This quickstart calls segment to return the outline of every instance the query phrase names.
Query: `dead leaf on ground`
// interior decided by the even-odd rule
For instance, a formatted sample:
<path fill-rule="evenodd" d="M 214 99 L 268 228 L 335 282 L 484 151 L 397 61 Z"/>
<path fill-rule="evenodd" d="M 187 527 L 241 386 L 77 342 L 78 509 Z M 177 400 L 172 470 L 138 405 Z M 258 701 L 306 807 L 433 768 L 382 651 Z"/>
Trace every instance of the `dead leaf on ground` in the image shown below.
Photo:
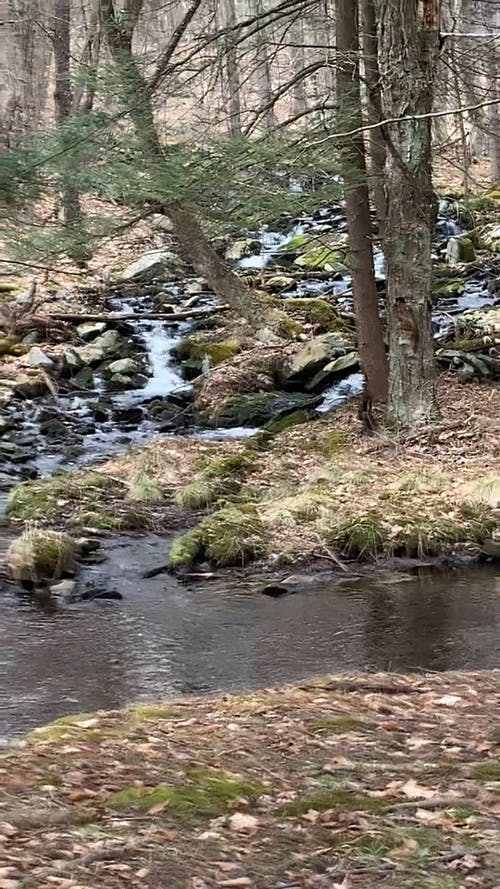
<path fill-rule="evenodd" d="M 229 817 L 229 824 L 231 831 L 252 834 L 256 832 L 259 827 L 259 820 L 254 816 L 242 813 L 236 813 Z"/>

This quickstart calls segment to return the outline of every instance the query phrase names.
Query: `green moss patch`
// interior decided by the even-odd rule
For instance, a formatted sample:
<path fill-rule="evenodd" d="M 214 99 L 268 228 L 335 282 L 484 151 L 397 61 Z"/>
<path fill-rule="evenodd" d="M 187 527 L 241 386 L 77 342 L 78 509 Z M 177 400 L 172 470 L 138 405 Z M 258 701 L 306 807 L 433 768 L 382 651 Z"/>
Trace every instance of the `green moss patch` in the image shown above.
<path fill-rule="evenodd" d="M 332 330 L 345 329 L 345 325 L 329 302 L 320 298 L 291 298 L 283 300 L 283 305 L 286 312 L 293 318 L 303 323 L 306 323 L 312 326 L 314 333 L 320 333 L 327 332 Z"/>
<path fill-rule="evenodd" d="M 348 715 L 342 715 L 338 716 L 331 716 L 319 717 L 311 720 L 305 725 L 310 734 L 324 736 L 348 733 L 354 731 L 366 730 L 368 727 L 364 721 Z"/>
<path fill-rule="evenodd" d="M 219 566 L 243 566 L 256 559 L 264 556 L 267 551 L 267 539 L 263 524 L 254 505 L 236 506 L 228 505 L 208 516 L 188 533 L 176 538 L 172 545 L 168 562 L 172 568 L 186 567 L 205 558 Z"/>
<path fill-rule="evenodd" d="M 106 807 L 115 811 L 130 810 L 148 811 L 155 806 L 165 806 L 168 811 L 180 816 L 203 817 L 214 817 L 227 811 L 228 804 L 241 797 L 250 797 L 262 793 L 264 789 L 262 784 L 242 776 L 216 769 L 199 769 L 190 769 L 186 775 L 186 783 L 178 786 L 170 785 L 160 785 L 153 787 L 138 785 L 126 788 L 108 795 L 105 802 Z"/>
<path fill-rule="evenodd" d="M 387 801 L 364 794 L 344 789 L 336 789 L 334 790 L 323 790 L 301 797 L 278 808 L 275 813 L 287 817 L 300 817 L 312 810 L 320 812 L 332 810 L 340 812 L 345 811 L 373 813 L 382 813 L 387 809 L 388 805 Z"/>

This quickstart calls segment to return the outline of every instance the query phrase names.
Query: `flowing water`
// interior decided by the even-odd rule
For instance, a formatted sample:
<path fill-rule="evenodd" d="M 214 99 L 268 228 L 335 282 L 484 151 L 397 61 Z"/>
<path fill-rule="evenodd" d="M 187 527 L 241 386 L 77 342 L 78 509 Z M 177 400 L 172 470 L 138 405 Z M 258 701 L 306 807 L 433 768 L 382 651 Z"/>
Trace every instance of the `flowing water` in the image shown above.
<path fill-rule="evenodd" d="M 320 672 L 360 669 L 488 669 L 500 665 L 500 583 L 494 572 L 486 569 L 457 574 L 338 580 L 277 600 L 264 597 L 254 585 L 233 579 L 189 586 L 163 574 L 145 580 L 144 571 L 166 561 L 169 541 L 149 536 L 138 539 L 115 539 L 106 546 L 104 564 L 84 568 L 79 582 L 82 589 L 98 586 L 121 594 L 121 601 L 95 600 L 41 610 L 6 583 L 0 590 L 0 737 L 17 734 L 66 713 L 121 706 L 137 698 L 254 687 L 285 682 Z M 188 388 L 172 356 L 172 349 L 190 325 L 169 325 L 157 320 L 134 323 L 135 338 L 143 350 L 150 372 L 145 386 L 113 393 L 96 377 L 93 391 L 53 398 L 61 417 L 84 430 L 81 454 L 61 454 L 61 444 L 44 444 L 24 466 L 45 476 L 64 466 L 68 469 L 124 449 L 131 443 L 148 441 L 158 432 L 143 403 Z M 241 267 L 255 269 L 267 267 L 290 237 L 309 228 L 344 231 L 346 217 L 338 208 L 324 209 L 310 219 L 300 219 L 290 233 L 260 232 L 262 251 L 241 261 Z M 443 302 L 434 317 L 437 338 L 447 333 L 457 311 L 494 302 L 482 281 L 467 281 L 462 293 Z M 283 296 L 335 295 L 340 305 L 350 306 L 350 277 L 333 276 L 327 280 L 304 279 Z M 325 390 L 317 412 L 325 413 L 363 391 L 363 376 L 352 372 Z M 24 425 L 18 436 L 41 440 L 38 402 L 24 405 Z M 258 430 L 250 428 L 195 430 L 185 432 L 200 438 L 246 437 Z M 89 403 L 103 397 L 113 408 L 107 419 L 94 423 Z M 140 309 L 138 300 L 114 300 L 111 309 L 126 314 Z M 385 280 L 385 258 L 378 249 L 374 255 L 377 279 Z M 116 421 L 116 411 L 131 412 L 127 423 Z M 7 473 L 1 481 L 5 489 L 15 478 Z M 6 505 L 0 493 L 0 514 Z"/>
<path fill-rule="evenodd" d="M 0 630 L 0 736 L 12 736 L 68 713 L 119 707 L 137 699 L 254 688 L 301 679 L 314 674 L 362 669 L 415 670 L 491 669 L 500 664 L 500 581 L 491 570 L 443 574 L 379 576 L 325 581 L 323 585 L 309 590 L 306 580 L 297 594 L 274 600 L 261 594 L 261 586 L 235 579 L 209 581 L 190 586 L 164 574 L 145 580 L 144 572 L 164 563 L 169 541 L 153 537 L 114 540 L 106 547 L 107 561 L 84 570 L 80 583 L 97 583 L 120 592 L 124 599 L 114 602 L 96 600 L 44 611 L 27 600 L 21 605 L 16 594 L 4 589 Z"/>

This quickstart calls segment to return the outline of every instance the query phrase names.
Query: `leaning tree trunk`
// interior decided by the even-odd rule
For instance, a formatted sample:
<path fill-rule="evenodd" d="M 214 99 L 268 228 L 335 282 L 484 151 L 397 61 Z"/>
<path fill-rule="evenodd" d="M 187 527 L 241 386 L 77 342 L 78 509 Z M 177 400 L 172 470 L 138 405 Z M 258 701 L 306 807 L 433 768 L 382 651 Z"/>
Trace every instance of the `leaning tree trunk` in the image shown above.
<path fill-rule="evenodd" d="M 378 306 L 378 297 L 375 279 L 371 233 L 371 219 L 363 134 L 359 66 L 358 0 L 337 0 L 337 28 L 336 41 L 338 58 L 337 77 L 337 95 L 342 128 L 358 131 L 348 142 L 342 153 L 342 166 L 344 181 L 352 282 L 360 363 L 366 377 L 366 393 L 370 400 L 386 402 L 388 393 L 388 366 Z"/>
<path fill-rule="evenodd" d="M 290 318 L 279 309 L 269 297 L 252 290 L 233 272 L 215 252 L 192 210 L 170 202 L 157 208 L 170 218 L 181 246 L 190 259 L 197 273 L 206 279 L 218 299 L 227 304 L 250 323 L 255 330 L 266 330 L 286 336 L 290 326 Z M 113 0 L 101 0 L 101 17 L 103 32 L 107 40 L 111 55 L 119 73 L 125 103 L 146 163 L 159 164 L 165 156 L 154 118 L 151 90 L 138 65 L 132 51 L 133 23 L 123 24 L 115 17 Z M 141 6 L 141 0 L 133 0 L 137 20 Z"/>
<path fill-rule="evenodd" d="M 55 70 L 55 85 L 54 96 L 56 123 L 61 128 L 63 144 L 66 140 L 64 134 L 64 128 L 72 112 L 73 101 L 70 76 L 70 0 L 54 0 L 52 37 L 54 50 Z M 63 217 L 65 225 L 74 225 L 80 220 L 81 216 L 78 191 L 71 185 L 66 174 L 62 190 L 62 199 Z M 75 259 L 84 257 L 74 255 Z"/>
<path fill-rule="evenodd" d="M 378 47 L 376 17 L 374 0 L 361 0 L 363 45 L 363 53 L 365 82 L 367 93 L 367 117 L 369 124 L 375 124 L 381 120 L 381 111 L 380 74 L 378 63 Z M 379 234 L 382 240 L 384 236 L 386 212 L 386 199 L 384 185 L 386 151 L 385 140 L 381 128 L 370 129 L 369 140 L 369 147 L 371 182 L 371 189 L 379 226 Z"/>
<path fill-rule="evenodd" d="M 435 73 L 439 55 L 440 0 L 376 0 L 379 23 L 379 60 L 382 82 L 383 115 L 387 119 L 388 149 L 386 171 L 387 214 L 385 244 L 387 263 L 387 287 L 390 370 L 389 393 L 389 419 L 398 426 L 411 428 L 428 423 L 436 412 L 434 346 L 431 321 L 431 246 L 433 226 L 433 195 L 431 169 L 431 116 Z"/>

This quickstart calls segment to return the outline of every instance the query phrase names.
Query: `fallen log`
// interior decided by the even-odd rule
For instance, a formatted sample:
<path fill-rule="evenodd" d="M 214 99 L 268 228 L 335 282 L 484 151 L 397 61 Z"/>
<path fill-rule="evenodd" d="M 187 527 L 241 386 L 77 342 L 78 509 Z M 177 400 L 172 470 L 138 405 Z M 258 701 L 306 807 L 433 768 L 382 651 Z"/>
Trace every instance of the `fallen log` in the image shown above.
<path fill-rule="evenodd" d="M 194 309 L 178 312 L 155 312 L 137 314 L 135 313 L 103 313 L 99 314 L 83 313 L 54 313 L 48 316 L 48 320 L 53 319 L 77 324 L 87 322 L 96 322 L 117 323 L 134 321 L 155 320 L 161 320 L 167 322 L 174 322 L 195 318 L 199 318 L 222 312 L 226 312 L 230 309 L 228 305 L 219 306 L 200 309 Z"/>

